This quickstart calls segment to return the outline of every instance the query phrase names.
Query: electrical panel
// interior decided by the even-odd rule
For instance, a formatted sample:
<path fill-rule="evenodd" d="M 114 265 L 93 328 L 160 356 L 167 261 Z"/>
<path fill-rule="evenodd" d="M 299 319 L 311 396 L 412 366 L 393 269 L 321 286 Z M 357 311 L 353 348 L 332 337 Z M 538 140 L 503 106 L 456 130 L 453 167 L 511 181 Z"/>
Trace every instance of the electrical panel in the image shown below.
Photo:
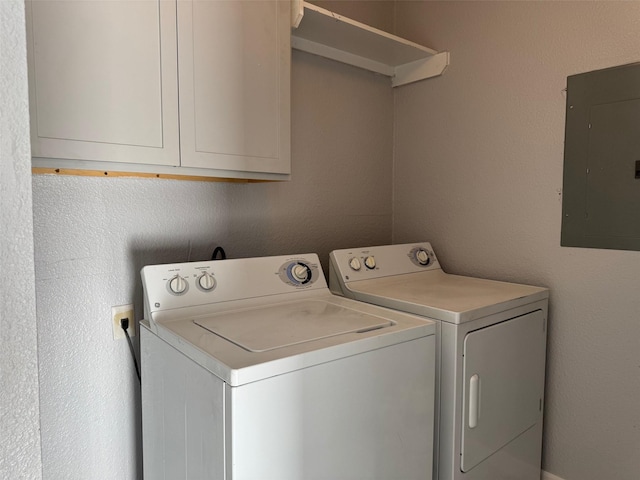
<path fill-rule="evenodd" d="M 561 245 L 566 246 L 615 249 L 626 250 L 640 250 L 640 62 L 571 76 L 567 78 L 567 92 Z"/>

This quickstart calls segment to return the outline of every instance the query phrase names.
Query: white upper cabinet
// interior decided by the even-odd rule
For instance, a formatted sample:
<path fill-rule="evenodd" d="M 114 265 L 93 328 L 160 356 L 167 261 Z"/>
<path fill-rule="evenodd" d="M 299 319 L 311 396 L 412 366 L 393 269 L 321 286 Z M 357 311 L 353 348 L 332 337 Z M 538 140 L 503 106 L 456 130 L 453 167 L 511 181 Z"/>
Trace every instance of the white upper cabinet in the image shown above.
<path fill-rule="evenodd" d="M 27 1 L 32 153 L 33 157 L 42 157 L 168 165 L 179 165 L 175 3 L 162 1 Z"/>
<path fill-rule="evenodd" d="M 290 2 L 277 0 L 82 0 L 27 0 L 27 19 L 30 77 L 32 153 L 34 166 L 175 175 L 267 179 L 286 179 L 290 171 Z"/>
<path fill-rule="evenodd" d="M 182 165 L 191 167 L 247 170 L 259 172 L 289 173 L 290 166 L 290 2 L 266 1 L 223 1 L 197 0 L 192 2 L 178 1 L 178 62 L 179 66 L 181 143 Z"/>

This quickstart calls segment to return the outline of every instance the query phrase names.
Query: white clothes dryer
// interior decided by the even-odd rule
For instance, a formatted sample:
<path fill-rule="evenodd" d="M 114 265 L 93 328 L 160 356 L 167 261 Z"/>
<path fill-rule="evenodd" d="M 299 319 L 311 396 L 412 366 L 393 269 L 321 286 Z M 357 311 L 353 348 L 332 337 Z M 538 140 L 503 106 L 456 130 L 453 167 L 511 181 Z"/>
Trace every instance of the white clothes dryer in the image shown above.
<path fill-rule="evenodd" d="M 435 324 L 417 316 L 331 295 L 316 254 L 300 255 L 146 266 L 142 270 L 145 316 L 141 324 L 143 461 L 144 479 L 252 480 L 389 479 L 423 480 L 432 478 L 435 378 Z"/>
<path fill-rule="evenodd" d="M 543 288 L 447 274 L 442 269 L 429 242 L 410 244 L 336 250 L 330 253 L 330 288 L 336 294 L 418 315 L 437 322 L 436 425 L 434 477 L 440 480 L 540 480 L 548 302 L 548 290 Z"/>

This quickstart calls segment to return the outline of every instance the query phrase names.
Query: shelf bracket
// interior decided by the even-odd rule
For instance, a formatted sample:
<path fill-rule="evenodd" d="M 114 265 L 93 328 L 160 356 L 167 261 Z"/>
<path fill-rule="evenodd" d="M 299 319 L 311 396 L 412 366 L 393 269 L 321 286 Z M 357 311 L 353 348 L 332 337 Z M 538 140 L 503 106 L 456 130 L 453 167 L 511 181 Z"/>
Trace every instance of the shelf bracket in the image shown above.
<path fill-rule="evenodd" d="M 450 62 L 450 55 L 448 51 L 444 51 L 425 59 L 415 61 L 407 64 L 396 66 L 394 74 L 392 77 L 392 86 L 396 87 L 441 75 L 445 72 Z"/>

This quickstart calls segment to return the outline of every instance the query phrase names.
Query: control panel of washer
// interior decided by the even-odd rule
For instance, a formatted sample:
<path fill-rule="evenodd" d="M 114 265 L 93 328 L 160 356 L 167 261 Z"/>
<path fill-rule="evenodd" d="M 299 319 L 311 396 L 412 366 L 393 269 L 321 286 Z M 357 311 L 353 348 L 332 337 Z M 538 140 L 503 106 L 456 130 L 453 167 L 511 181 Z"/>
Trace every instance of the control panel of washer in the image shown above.
<path fill-rule="evenodd" d="M 141 270 L 146 306 L 150 312 L 161 310 L 209 304 L 249 298 L 287 293 L 314 288 L 327 288 L 317 254 L 306 254 L 295 256 L 281 256 L 181 263 L 146 266 Z"/>
<path fill-rule="evenodd" d="M 410 250 L 408 256 L 414 265 L 421 267 L 426 267 L 432 264 L 435 260 L 435 255 L 432 249 L 424 246 L 416 246 Z"/>
<path fill-rule="evenodd" d="M 292 260 L 284 263 L 280 268 L 278 274 L 280 278 L 284 283 L 294 287 L 303 287 L 312 285 L 319 278 L 318 265 L 304 260 Z"/>
<path fill-rule="evenodd" d="M 167 288 L 170 293 L 176 295 L 182 295 L 187 293 L 191 283 L 197 288 L 204 292 L 212 292 L 216 286 L 216 280 L 212 273 L 206 271 L 202 271 L 204 272 L 195 274 L 192 279 L 188 279 L 178 273 L 167 280 Z"/>
<path fill-rule="evenodd" d="M 412 273 L 440 268 L 433 249 L 429 243 L 424 243 L 381 246 L 336 250 L 330 253 L 330 265 L 332 273 L 338 272 L 344 281 L 351 281 L 382 277 L 401 274 Z"/>

